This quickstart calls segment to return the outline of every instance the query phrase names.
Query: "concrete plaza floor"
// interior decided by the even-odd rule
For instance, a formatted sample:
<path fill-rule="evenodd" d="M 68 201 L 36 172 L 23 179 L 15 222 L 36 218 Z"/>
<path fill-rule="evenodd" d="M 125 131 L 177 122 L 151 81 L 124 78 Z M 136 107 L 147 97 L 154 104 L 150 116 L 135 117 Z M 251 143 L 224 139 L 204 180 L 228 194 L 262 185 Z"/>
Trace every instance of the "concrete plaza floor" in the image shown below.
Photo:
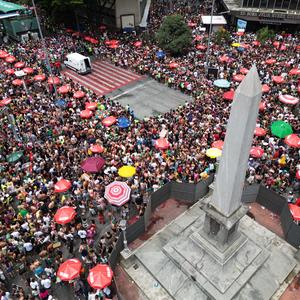
<path fill-rule="evenodd" d="M 131 84 L 122 87 L 118 89 L 107 95 L 108 97 L 124 106 L 129 105 L 134 111 L 135 115 L 138 119 L 142 119 L 148 117 L 160 115 L 178 107 L 179 105 L 183 105 L 186 101 L 190 102 L 192 99 L 191 97 L 180 92 L 180 91 L 169 88 L 165 85 L 161 84 L 150 78 L 145 77 L 145 79 L 137 81 Z"/>

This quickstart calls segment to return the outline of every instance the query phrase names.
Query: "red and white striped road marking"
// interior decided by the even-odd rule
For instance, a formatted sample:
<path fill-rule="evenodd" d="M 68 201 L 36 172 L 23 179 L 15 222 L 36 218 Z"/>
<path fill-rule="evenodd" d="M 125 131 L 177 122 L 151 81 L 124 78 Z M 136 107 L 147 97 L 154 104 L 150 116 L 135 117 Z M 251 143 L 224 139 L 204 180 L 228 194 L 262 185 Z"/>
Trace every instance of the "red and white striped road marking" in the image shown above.
<path fill-rule="evenodd" d="M 117 67 L 107 62 L 101 61 L 94 61 L 92 65 L 92 73 L 82 76 L 73 71 L 69 69 L 65 69 L 63 72 L 65 76 L 70 77 L 73 81 L 77 82 L 86 87 L 94 91 L 97 95 L 101 96 L 109 93 L 132 82 L 142 79 L 144 77 L 127 70 Z"/>

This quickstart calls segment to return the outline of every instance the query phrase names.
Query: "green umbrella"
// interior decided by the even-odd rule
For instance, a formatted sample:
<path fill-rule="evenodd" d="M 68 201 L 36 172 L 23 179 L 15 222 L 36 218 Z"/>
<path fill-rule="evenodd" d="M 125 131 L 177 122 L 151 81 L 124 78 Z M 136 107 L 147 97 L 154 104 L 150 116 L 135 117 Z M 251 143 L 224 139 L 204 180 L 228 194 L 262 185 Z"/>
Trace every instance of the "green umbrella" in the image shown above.
<path fill-rule="evenodd" d="M 290 124 L 280 120 L 273 122 L 271 126 L 271 130 L 272 134 L 280 138 L 283 138 L 293 133 L 293 132 L 292 128 Z"/>
<path fill-rule="evenodd" d="M 19 212 L 22 217 L 25 217 L 27 215 L 28 211 L 25 209 L 21 209 Z"/>
<path fill-rule="evenodd" d="M 14 152 L 7 156 L 7 161 L 11 163 L 13 163 L 19 160 L 23 155 L 23 151 L 16 151 L 18 152 Z"/>

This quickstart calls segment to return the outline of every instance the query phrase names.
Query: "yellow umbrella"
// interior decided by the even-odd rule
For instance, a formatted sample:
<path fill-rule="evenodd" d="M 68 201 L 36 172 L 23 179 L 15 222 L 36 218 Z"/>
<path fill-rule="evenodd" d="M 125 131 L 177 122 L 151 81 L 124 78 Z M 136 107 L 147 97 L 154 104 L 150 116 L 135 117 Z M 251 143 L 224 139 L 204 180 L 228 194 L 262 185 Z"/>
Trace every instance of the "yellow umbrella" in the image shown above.
<path fill-rule="evenodd" d="M 241 44 L 239 43 L 232 43 L 231 46 L 234 47 L 240 47 Z"/>
<path fill-rule="evenodd" d="M 128 178 L 134 176 L 136 172 L 136 168 L 132 166 L 125 166 L 121 167 L 118 171 L 119 176 L 126 178 Z"/>
<path fill-rule="evenodd" d="M 211 158 L 216 158 L 221 156 L 222 155 L 222 151 L 220 149 L 216 148 L 211 148 L 206 151 L 206 155 Z"/>

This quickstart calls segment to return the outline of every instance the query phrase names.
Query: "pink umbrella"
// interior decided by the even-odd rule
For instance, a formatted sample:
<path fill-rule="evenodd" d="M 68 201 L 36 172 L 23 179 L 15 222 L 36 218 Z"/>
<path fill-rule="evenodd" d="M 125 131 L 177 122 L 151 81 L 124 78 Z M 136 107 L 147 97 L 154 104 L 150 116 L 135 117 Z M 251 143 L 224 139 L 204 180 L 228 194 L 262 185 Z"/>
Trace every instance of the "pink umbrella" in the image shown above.
<path fill-rule="evenodd" d="M 118 206 L 121 206 L 130 200 L 131 188 L 124 182 L 116 181 L 112 183 L 105 187 L 105 193 L 104 197 L 107 199 L 110 204 Z"/>
<path fill-rule="evenodd" d="M 266 60 L 265 63 L 269 65 L 271 65 L 275 63 L 276 63 L 276 59 L 271 58 L 271 59 Z"/>
<path fill-rule="evenodd" d="M 30 67 L 26 67 L 22 70 L 27 74 L 33 74 L 34 73 L 34 69 Z"/>
<path fill-rule="evenodd" d="M 291 134 L 287 136 L 286 136 L 284 140 L 287 145 L 294 148 L 300 148 L 300 137 L 296 134 Z"/>
<path fill-rule="evenodd" d="M 294 75 L 300 76 L 300 69 L 294 68 L 289 71 L 289 75 L 295 76 Z"/>
<path fill-rule="evenodd" d="M 188 26 L 192 28 L 197 26 L 197 23 L 190 21 L 188 22 Z"/>
<path fill-rule="evenodd" d="M 12 81 L 12 84 L 16 86 L 21 86 L 23 84 L 23 80 L 20 79 L 16 79 Z"/>
<path fill-rule="evenodd" d="M 88 119 L 92 117 L 93 116 L 93 112 L 91 110 L 87 109 L 86 109 L 80 112 L 80 114 L 81 118 L 84 119 Z"/>
<path fill-rule="evenodd" d="M 0 50 L 0 59 L 4 59 L 10 55 L 6 52 L 2 50 Z"/>
<path fill-rule="evenodd" d="M 173 69 L 179 67 L 179 64 L 175 62 L 173 62 L 169 64 L 169 68 Z"/>
<path fill-rule="evenodd" d="M 194 41 L 200 41 L 204 38 L 202 36 L 198 35 L 196 35 L 194 39 Z"/>
<path fill-rule="evenodd" d="M 262 87 L 262 92 L 264 93 L 268 93 L 270 91 L 270 87 L 266 84 L 263 84 Z"/>
<path fill-rule="evenodd" d="M 91 157 L 86 159 L 81 163 L 81 167 L 85 172 L 92 173 L 97 173 L 102 169 L 105 164 L 105 160 L 101 157 Z"/>
<path fill-rule="evenodd" d="M 234 92 L 235 91 L 231 90 L 226 92 L 223 94 L 223 99 L 227 100 L 232 101 L 234 97 Z"/>
<path fill-rule="evenodd" d="M 91 145 L 89 149 L 92 153 L 102 153 L 104 150 L 103 146 L 102 146 L 98 144 L 94 144 L 96 145 Z"/>
<path fill-rule="evenodd" d="M 48 84 L 53 84 L 57 85 L 60 84 L 60 79 L 59 78 L 54 76 L 50 76 L 48 79 Z"/>
<path fill-rule="evenodd" d="M 91 287 L 95 289 L 103 289 L 108 286 L 112 284 L 111 283 L 113 276 L 113 272 L 108 264 L 98 264 L 90 270 L 88 275 L 87 280 Z"/>
<path fill-rule="evenodd" d="M 168 149 L 170 146 L 170 145 L 169 141 L 165 138 L 160 138 L 155 141 L 155 146 L 157 149 L 164 150 Z"/>
<path fill-rule="evenodd" d="M 252 42 L 252 45 L 255 46 L 260 46 L 261 43 L 258 41 L 256 40 Z"/>
<path fill-rule="evenodd" d="M 77 259 L 73 258 L 74 259 L 69 259 L 60 265 L 57 271 L 57 276 L 63 281 L 69 281 L 79 277 L 82 266 L 81 262 Z"/>
<path fill-rule="evenodd" d="M 295 105 L 299 102 L 299 98 L 289 95 L 279 95 L 279 98 L 280 102 L 284 103 L 285 104 L 291 105 Z"/>
<path fill-rule="evenodd" d="M 274 41 L 273 44 L 274 47 L 279 48 L 280 44 L 280 42 L 278 41 Z"/>
<path fill-rule="evenodd" d="M 280 48 L 281 51 L 285 51 L 287 48 L 286 44 L 282 44 Z"/>
<path fill-rule="evenodd" d="M 62 85 L 64 86 L 59 87 L 58 92 L 61 94 L 67 94 L 70 90 L 70 86 L 66 85 Z"/>
<path fill-rule="evenodd" d="M 59 193 L 63 193 L 67 191 L 71 188 L 72 185 L 70 181 L 65 179 L 62 179 L 58 181 L 57 182 L 54 186 L 54 188 L 55 192 Z"/>
<path fill-rule="evenodd" d="M 16 60 L 17 59 L 13 56 L 7 56 L 5 59 L 6 62 L 9 63 L 14 63 Z"/>
<path fill-rule="evenodd" d="M 89 110 L 96 110 L 97 108 L 97 102 L 86 102 L 85 104 L 85 108 Z"/>
<path fill-rule="evenodd" d="M 85 95 L 86 94 L 82 91 L 76 91 L 73 95 L 74 98 L 79 99 L 84 97 Z"/>
<path fill-rule="evenodd" d="M 134 44 L 135 47 L 138 48 L 142 46 L 142 42 L 140 41 L 136 41 Z"/>
<path fill-rule="evenodd" d="M 219 57 L 219 61 L 223 63 L 224 62 L 229 62 L 230 58 L 226 55 L 221 56 Z"/>
<path fill-rule="evenodd" d="M 117 44 L 111 44 L 110 43 L 109 48 L 114 49 L 116 49 L 120 46 Z"/>
<path fill-rule="evenodd" d="M 257 136 L 261 137 L 266 135 L 266 130 L 260 127 L 256 127 L 254 133 L 255 136 Z"/>
<path fill-rule="evenodd" d="M 63 225 L 68 223 L 72 221 L 75 217 L 76 216 L 76 212 L 74 208 L 75 207 L 65 206 L 60 208 L 56 211 L 56 212 L 54 216 L 54 221 L 59 224 Z"/>
<path fill-rule="evenodd" d="M 9 104 L 12 100 L 11 98 L 5 98 L 1 100 L 0 103 L 0 107 L 4 106 Z"/>
<path fill-rule="evenodd" d="M 196 47 L 196 49 L 203 51 L 206 50 L 206 46 L 204 45 L 198 44 Z"/>
<path fill-rule="evenodd" d="M 241 82 L 245 77 L 246 76 L 241 74 L 237 74 L 233 76 L 233 80 L 237 82 Z"/>
<path fill-rule="evenodd" d="M 38 82 L 39 81 L 44 81 L 46 79 L 46 75 L 44 74 L 39 74 L 34 76 L 34 80 Z"/>
<path fill-rule="evenodd" d="M 300 170 L 297 170 L 296 174 L 296 178 L 300 180 Z"/>
<path fill-rule="evenodd" d="M 5 72 L 7 75 L 14 75 L 15 74 L 15 70 L 13 69 L 6 69 Z"/>
<path fill-rule="evenodd" d="M 284 78 L 281 76 L 272 76 L 273 83 L 274 82 L 278 84 L 281 84 L 285 82 Z"/>
<path fill-rule="evenodd" d="M 245 75 L 250 71 L 246 68 L 241 68 L 240 71 L 241 74 Z"/>
<path fill-rule="evenodd" d="M 211 146 L 212 148 L 216 148 L 222 150 L 224 145 L 224 141 L 220 140 L 216 140 L 218 141 L 213 142 Z"/>
<path fill-rule="evenodd" d="M 18 62 L 16 63 L 15 63 L 14 67 L 17 68 L 23 68 L 25 66 L 25 62 Z"/>
<path fill-rule="evenodd" d="M 260 147 L 252 147 L 250 151 L 250 156 L 257 158 L 261 158 L 263 156 L 264 152 L 264 150 Z"/>
<path fill-rule="evenodd" d="M 291 213 L 294 220 L 299 221 L 300 221 L 300 207 L 294 204 L 289 204 L 289 208 Z"/>
<path fill-rule="evenodd" d="M 102 120 L 102 124 L 107 127 L 108 127 L 116 123 L 117 119 L 113 116 L 109 116 Z"/>
<path fill-rule="evenodd" d="M 266 106 L 265 102 L 260 102 L 259 106 L 259 110 L 260 112 L 264 112 L 266 108 Z"/>

